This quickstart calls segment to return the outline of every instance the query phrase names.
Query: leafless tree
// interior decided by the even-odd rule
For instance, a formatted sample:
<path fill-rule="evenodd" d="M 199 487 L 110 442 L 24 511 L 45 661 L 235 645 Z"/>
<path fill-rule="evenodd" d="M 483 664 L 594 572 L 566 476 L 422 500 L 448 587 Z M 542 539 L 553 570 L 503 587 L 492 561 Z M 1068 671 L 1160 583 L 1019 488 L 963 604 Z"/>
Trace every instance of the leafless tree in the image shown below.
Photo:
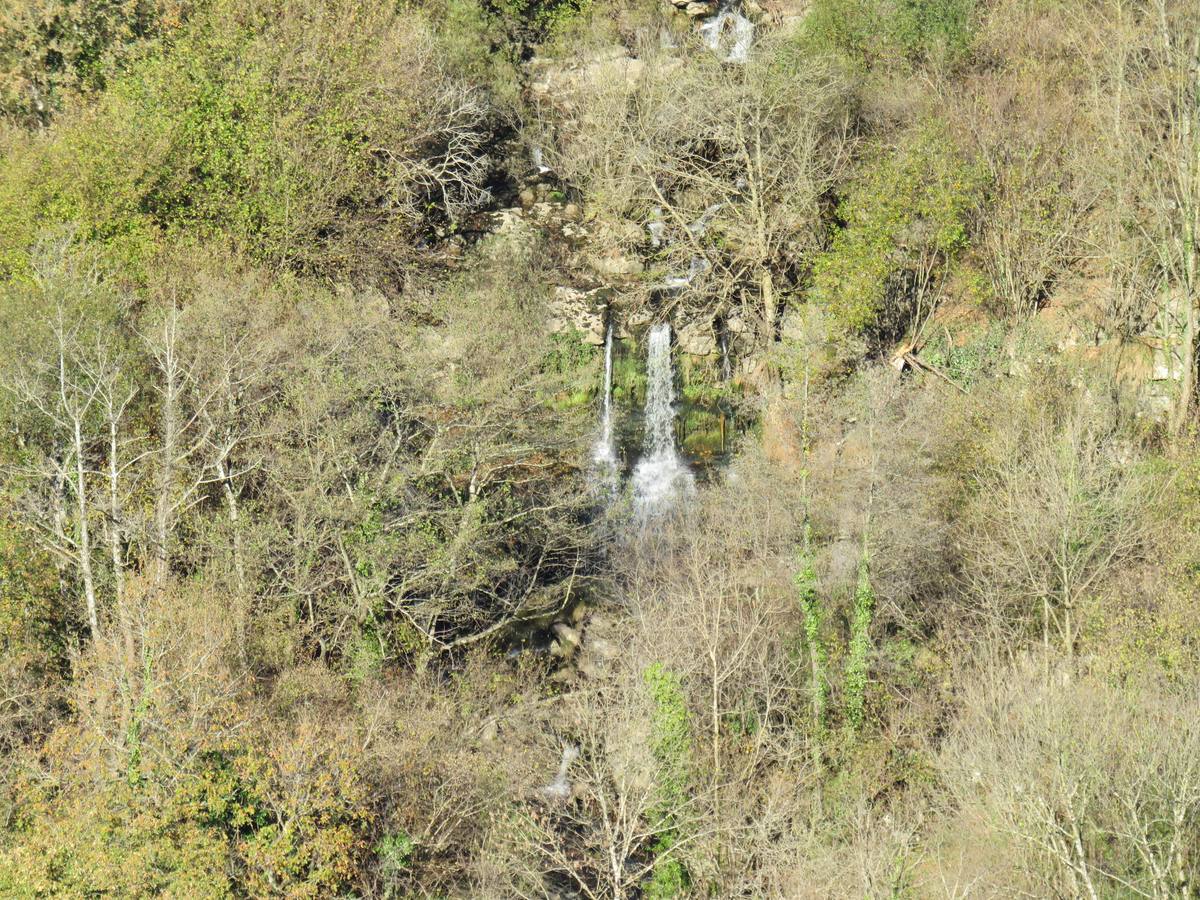
<path fill-rule="evenodd" d="M 1195 854 L 1200 807 L 1200 746 L 1194 693 L 1165 690 L 1162 685 L 1137 681 L 1118 686 L 1095 678 L 1047 680 L 1029 660 L 1010 667 L 988 668 L 968 678 L 961 717 L 940 762 L 951 790 L 966 814 L 958 822 L 978 821 L 999 840 L 1012 840 L 1022 859 L 1009 859 L 1003 868 L 979 873 L 981 888 L 1021 888 L 1039 894 L 1056 892 L 1095 899 L 1111 893 L 1162 900 L 1191 894 L 1200 872 Z"/>
<path fill-rule="evenodd" d="M 724 67 L 700 54 L 685 64 L 650 53 L 646 75 L 635 86 L 603 84 L 560 125 L 560 147 L 553 164 L 572 184 L 578 184 L 602 216 L 631 219 L 644 226 L 657 207 L 666 228 L 666 246 L 655 261 L 667 275 L 688 272 L 693 258 L 705 261 L 708 273 L 692 279 L 687 292 L 712 307 L 738 313 L 757 324 L 762 341 L 773 339 L 781 297 L 796 286 L 821 235 L 820 199 L 847 165 L 851 135 L 845 84 L 836 71 L 817 59 L 800 64 L 767 41 L 744 67 Z"/>
<path fill-rule="evenodd" d="M 1084 33 L 1106 48 L 1098 57 L 1096 114 L 1105 124 L 1101 157 L 1113 175 L 1105 193 L 1113 216 L 1103 249 L 1112 259 L 1112 278 L 1124 320 L 1142 324 L 1155 319 L 1171 375 L 1180 381 L 1171 416 L 1172 429 L 1179 431 L 1193 405 L 1196 386 L 1197 304 L 1200 300 L 1200 44 L 1200 24 L 1193 4 L 1171 0 L 1119 0 L 1097 5 Z M 1157 307 L 1157 317 L 1145 311 Z"/>
<path fill-rule="evenodd" d="M 1048 652 L 1054 642 L 1068 658 L 1074 655 L 1085 612 L 1083 606 L 1118 563 L 1138 559 L 1153 546 L 1153 509 L 1159 488 L 1119 455 L 1127 451 L 1085 401 L 1059 424 L 1047 419 L 1023 436 L 1009 435 L 995 467 L 976 474 L 976 493 L 963 543 L 970 593 L 998 626 L 1039 616 L 1043 650 Z"/>

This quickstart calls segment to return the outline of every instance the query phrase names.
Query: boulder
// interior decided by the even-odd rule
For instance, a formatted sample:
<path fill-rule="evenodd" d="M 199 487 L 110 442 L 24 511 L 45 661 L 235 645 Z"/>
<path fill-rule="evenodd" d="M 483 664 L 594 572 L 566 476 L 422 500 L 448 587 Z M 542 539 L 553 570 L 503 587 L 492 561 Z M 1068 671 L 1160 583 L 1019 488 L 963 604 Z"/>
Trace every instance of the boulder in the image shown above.
<path fill-rule="evenodd" d="M 681 352 L 695 356 L 707 356 L 716 352 L 717 347 L 715 333 L 711 322 L 703 320 L 693 320 L 680 326 L 677 331 L 677 345 Z"/>
<path fill-rule="evenodd" d="M 518 207 L 499 210 L 492 213 L 490 227 L 491 232 L 502 235 L 519 233 L 528 226 L 524 218 L 524 211 Z"/>
<path fill-rule="evenodd" d="M 559 646 L 562 650 L 563 654 L 569 656 L 580 646 L 580 632 L 564 622 L 557 622 L 552 625 L 552 630 Z"/>
<path fill-rule="evenodd" d="M 587 228 L 575 222 L 567 221 L 562 226 L 560 231 L 563 237 L 570 242 L 577 243 L 584 241 L 590 234 Z"/>
<path fill-rule="evenodd" d="M 740 313 L 732 312 L 726 316 L 724 323 L 725 332 L 730 335 L 736 336 L 750 333 L 751 330 L 749 325 Z"/>
<path fill-rule="evenodd" d="M 785 311 L 780 324 L 780 336 L 785 342 L 801 344 L 806 343 L 810 337 L 811 328 L 806 319 L 806 310 L 790 308 Z"/>
<path fill-rule="evenodd" d="M 590 618 L 582 634 L 582 643 L 578 653 L 573 661 L 579 674 L 586 678 L 595 679 L 605 677 L 620 657 L 625 643 L 624 635 L 620 633 L 618 623 L 607 615 L 601 614 Z"/>
<path fill-rule="evenodd" d="M 630 311 L 623 319 L 617 322 L 616 336 L 622 340 L 636 339 L 647 329 L 654 320 L 654 311 L 644 306 L 639 306 Z"/>
<path fill-rule="evenodd" d="M 643 271 L 644 266 L 640 260 L 622 253 L 615 249 L 610 249 L 589 259 L 588 262 L 592 269 L 602 275 L 619 278 L 636 275 Z"/>

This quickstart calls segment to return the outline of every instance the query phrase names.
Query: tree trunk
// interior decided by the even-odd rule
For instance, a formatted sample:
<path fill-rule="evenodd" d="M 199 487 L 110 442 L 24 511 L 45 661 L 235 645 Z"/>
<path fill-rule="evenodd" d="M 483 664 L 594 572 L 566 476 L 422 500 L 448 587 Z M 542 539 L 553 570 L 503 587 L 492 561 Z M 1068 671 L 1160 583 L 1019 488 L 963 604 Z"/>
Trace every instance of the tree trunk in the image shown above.
<path fill-rule="evenodd" d="M 100 636 L 94 575 L 92 567 L 86 480 L 84 461 L 84 450 L 81 421 L 75 417 L 73 424 L 73 435 L 75 459 L 75 490 L 77 503 L 78 527 L 78 553 L 81 577 L 83 582 L 86 611 L 93 643 L 98 641 Z"/>
<path fill-rule="evenodd" d="M 173 314 L 165 326 L 159 364 L 163 380 L 160 420 L 161 433 L 160 463 L 157 484 L 154 523 L 154 561 L 152 579 L 156 586 L 161 587 L 166 578 L 169 562 L 169 543 L 171 524 L 174 472 L 178 449 L 179 419 L 178 415 L 179 367 L 176 351 L 175 319 Z"/>
<path fill-rule="evenodd" d="M 773 276 L 770 270 L 764 266 L 760 269 L 759 286 L 764 318 L 764 333 L 768 343 L 774 341 L 776 334 L 776 328 L 777 310 Z"/>
<path fill-rule="evenodd" d="M 232 534 L 233 558 L 237 592 L 244 597 L 247 591 L 242 536 L 241 532 L 239 506 L 226 463 L 223 459 L 217 462 L 216 471 L 221 482 L 226 501 L 227 513 Z"/>
<path fill-rule="evenodd" d="M 108 475 L 109 485 L 109 514 L 108 537 L 113 576 L 117 617 L 122 638 L 126 671 L 131 673 L 136 661 L 132 624 L 126 601 L 124 562 L 122 548 L 122 523 L 123 517 L 119 497 L 119 478 L 117 416 L 110 412 L 109 419 Z"/>
<path fill-rule="evenodd" d="M 1188 61 L 1179 124 L 1180 131 L 1179 194 L 1181 199 L 1183 268 L 1182 289 L 1186 315 L 1182 354 L 1183 369 L 1179 394 L 1172 419 L 1172 429 L 1179 433 L 1187 420 L 1196 387 L 1197 340 L 1197 284 L 1198 254 L 1197 241 L 1200 237 L 1200 169 L 1200 33 L 1194 36 Z"/>

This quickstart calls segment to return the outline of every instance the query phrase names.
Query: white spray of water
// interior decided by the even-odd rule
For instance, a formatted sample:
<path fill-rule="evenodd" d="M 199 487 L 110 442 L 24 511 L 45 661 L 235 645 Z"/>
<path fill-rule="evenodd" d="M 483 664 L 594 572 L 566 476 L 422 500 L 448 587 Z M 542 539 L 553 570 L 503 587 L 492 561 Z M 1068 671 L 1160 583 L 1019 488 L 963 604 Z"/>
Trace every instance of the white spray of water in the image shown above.
<path fill-rule="evenodd" d="M 674 501 L 694 492 L 694 477 L 676 450 L 674 432 L 674 389 L 671 359 L 671 333 L 669 324 L 659 324 L 651 329 L 648 341 L 647 385 L 646 393 L 644 453 L 633 473 L 634 503 L 639 517 L 646 518 L 671 506 Z"/>
<path fill-rule="evenodd" d="M 694 237 L 701 237 L 706 233 L 711 223 L 715 217 L 725 205 L 722 201 L 708 206 L 702 214 L 692 223 L 688 226 L 688 230 Z"/>
<path fill-rule="evenodd" d="M 567 773 L 570 766 L 579 756 L 579 748 L 575 746 L 568 746 L 563 749 L 559 767 L 555 776 L 550 783 L 544 786 L 540 790 L 541 795 L 547 800 L 553 802 L 563 802 L 570 798 L 571 790 L 571 784 L 567 777 Z"/>
<path fill-rule="evenodd" d="M 716 16 L 709 18 L 700 26 L 699 30 L 707 47 L 715 51 L 730 47 L 724 61 L 735 63 L 743 63 L 747 61 L 754 34 L 754 25 L 738 10 L 727 4 L 722 4 Z"/>
<path fill-rule="evenodd" d="M 612 394 L 614 329 L 611 320 L 607 328 L 605 346 L 605 364 L 603 388 L 603 400 L 601 424 L 601 432 L 593 450 L 593 463 L 602 485 L 611 491 L 615 491 L 617 486 L 617 462 L 614 441 L 613 426 Z"/>
<path fill-rule="evenodd" d="M 707 272 L 711 268 L 711 264 L 702 257 L 694 256 L 690 260 L 688 274 L 671 276 L 666 279 L 658 286 L 660 290 L 671 292 L 681 291 L 692 284 L 695 279 Z"/>

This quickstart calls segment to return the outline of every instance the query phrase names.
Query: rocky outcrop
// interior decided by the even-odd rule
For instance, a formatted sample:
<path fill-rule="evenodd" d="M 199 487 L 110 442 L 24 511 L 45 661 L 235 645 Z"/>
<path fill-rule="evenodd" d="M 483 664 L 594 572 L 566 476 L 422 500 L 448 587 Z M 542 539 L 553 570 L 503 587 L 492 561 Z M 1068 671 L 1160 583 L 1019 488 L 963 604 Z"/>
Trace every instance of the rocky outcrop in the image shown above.
<path fill-rule="evenodd" d="M 612 47 L 569 61 L 535 58 L 527 65 L 533 75 L 531 90 L 534 95 L 565 109 L 571 109 L 580 95 L 616 85 L 623 85 L 632 90 L 645 73 L 645 62 L 632 56 L 624 47 Z"/>
<path fill-rule="evenodd" d="M 589 235 L 588 229 L 579 222 L 582 216 L 578 205 L 571 203 L 534 201 L 526 208 L 521 206 L 497 210 L 490 213 L 489 232 L 502 235 L 517 235 L 532 229 L 543 228 L 561 237 L 571 246 L 580 245 Z M 526 197 L 520 197 L 523 203 Z"/>
<path fill-rule="evenodd" d="M 628 278 L 641 273 L 644 269 L 644 265 L 637 257 L 623 253 L 613 248 L 588 258 L 588 264 L 593 271 L 604 277 L 618 279 Z"/>
<path fill-rule="evenodd" d="M 737 5 L 743 14 L 756 23 L 768 23 L 774 26 L 789 27 L 801 21 L 811 6 L 811 0 L 743 0 Z M 703 18 L 718 14 L 723 4 L 718 0 L 665 0 L 677 10 L 693 18 Z"/>
<path fill-rule="evenodd" d="M 581 335 L 584 342 L 596 346 L 603 346 L 605 339 L 605 316 L 610 292 L 604 288 L 584 290 L 567 286 L 560 286 L 555 288 L 549 304 L 551 316 L 548 326 L 551 331 L 558 333 L 576 332 Z"/>
<path fill-rule="evenodd" d="M 712 319 L 700 318 L 682 323 L 676 330 L 676 340 L 678 348 L 684 353 L 694 356 L 708 356 L 714 354 L 717 349 L 716 333 Z"/>

